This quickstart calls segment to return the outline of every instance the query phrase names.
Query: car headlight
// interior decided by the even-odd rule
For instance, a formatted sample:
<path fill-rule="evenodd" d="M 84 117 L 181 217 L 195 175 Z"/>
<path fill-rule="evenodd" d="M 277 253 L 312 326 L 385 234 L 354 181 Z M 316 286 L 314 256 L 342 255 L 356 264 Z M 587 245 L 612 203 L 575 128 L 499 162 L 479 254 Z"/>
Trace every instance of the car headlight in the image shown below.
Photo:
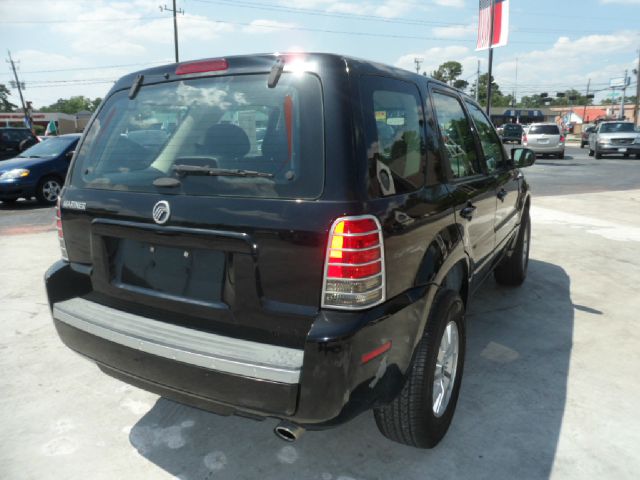
<path fill-rule="evenodd" d="M 31 172 L 27 169 L 14 169 L 6 171 L 4 173 L 0 174 L 0 179 L 5 180 L 10 179 L 14 179 L 18 178 L 27 177 L 30 173 Z"/>
<path fill-rule="evenodd" d="M 606 144 L 611 143 L 611 139 L 609 138 L 601 138 L 600 140 L 599 138 L 599 143 Z"/>

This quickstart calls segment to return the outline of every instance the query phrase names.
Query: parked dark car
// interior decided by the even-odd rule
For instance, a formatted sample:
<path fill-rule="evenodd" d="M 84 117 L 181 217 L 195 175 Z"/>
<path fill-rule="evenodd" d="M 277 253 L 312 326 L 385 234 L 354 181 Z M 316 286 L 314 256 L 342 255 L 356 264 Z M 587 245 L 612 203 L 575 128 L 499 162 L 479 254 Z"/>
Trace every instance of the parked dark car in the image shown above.
<path fill-rule="evenodd" d="M 505 143 L 514 143 L 521 144 L 522 140 L 522 136 L 524 131 L 522 125 L 518 124 L 508 123 L 503 126 L 502 141 Z"/>
<path fill-rule="evenodd" d="M 41 204 L 55 204 L 62 188 L 73 153 L 80 137 L 80 134 L 69 134 L 51 138 L 45 142 L 39 143 L 24 151 L 13 159 L 0 162 L 0 201 L 7 203 L 13 203 L 18 199 L 36 197 Z"/>
<path fill-rule="evenodd" d="M 372 407 L 379 430 L 391 440 L 426 449 L 435 446 L 446 433 L 455 411 L 465 358 L 465 312 L 471 294 L 490 273 L 503 285 L 521 285 L 527 273 L 530 233 L 530 192 L 519 168 L 533 164 L 535 154 L 519 147 L 507 154 L 489 118 L 473 99 L 442 83 L 403 70 L 338 55 L 298 54 L 291 56 L 260 55 L 205 60 L 153 68 L 122 77 L 107 96 L 83 138 L 59 202 L 58 230 L 63 258 L 47 271 L 45 281 L 55 326 L 64 344 L 94 361 L 107 374 L 169 398 L 224 415 L 279 418 L 276 435 L 292 442 L 306 429 L 323 429 L 343 423 Z M 125 134 L 164 121 L 176 125 L 164 143 L 141 145 Z"/>
<path fill-rule="evenodd" d="M 35 144 L 39 141 L 28 128 L 0 127 L 0 160 L 2 160 L 15 157 L 23 151 Z"/>
<path fill-rule="evenodd" d="M 581 134 L 581 139 L 580 148 L 583 148 L 589 144 L 589 135 L 596 130 L 596 125 L 584 125 Z"/>

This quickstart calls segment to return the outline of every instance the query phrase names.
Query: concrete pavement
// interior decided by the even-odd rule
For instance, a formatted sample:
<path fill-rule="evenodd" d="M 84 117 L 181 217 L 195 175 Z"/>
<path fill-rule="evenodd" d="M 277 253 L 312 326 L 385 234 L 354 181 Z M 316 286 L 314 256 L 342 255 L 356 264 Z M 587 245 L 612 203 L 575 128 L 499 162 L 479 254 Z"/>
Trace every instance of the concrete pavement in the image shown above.
<path fill-rule="evenodd" d="M 521 289 L 499 288 L 491 278 L 474 297 L 468 315 L 468 352 L 459 404 L 451 429 L 442 444 L 430 451 L 415 450 L 389 442 L 378 433 L 371 414 L 365 414 L 345 426 L 322 432 L 307 432 L 297 444 L 284 444 L 271 433 L 276 421 L 257 422 L 239 417 L 220 417 L 167 401 L 109 378 L 90 363 L 65 348 L 57 338 L 47 309 L 42 280 L 43 271 L 59 256 L 55 231 L 22 235 L 0 235 L 0 317 L 3 323 L 0 332 L 0 479 L 50 479 L 176 478 L 366 480 L 381 479 L 546 479 L 635 479 L 640 471 L 640 381 L 640 334 L 635 323 L 640 306 L 637 290 L 640 283 L 640 203 L 640 190 L 535 197 L 532 212 L 532 249 L 529 276 Z"/>

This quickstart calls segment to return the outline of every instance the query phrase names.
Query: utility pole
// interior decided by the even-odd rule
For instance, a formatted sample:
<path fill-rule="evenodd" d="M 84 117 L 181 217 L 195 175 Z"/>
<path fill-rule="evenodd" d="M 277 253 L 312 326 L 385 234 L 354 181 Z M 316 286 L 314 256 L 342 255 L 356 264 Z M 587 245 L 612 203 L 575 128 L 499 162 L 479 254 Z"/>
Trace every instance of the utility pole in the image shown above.
<path fill-rule="evenodd" d="M 518 78 L 518 59 L 516 56 L 515 71 L 515 85 L 513 97 L 513 107 L 515 108 L 517 104 L 517 98 Z"/>
<path fill-rule="evenodd" d="M 622 91 L 620 116 L 619 117 L 620 121 L 625 119 L 624 112 L 625 100 L 627 83 L 628 81 L 628 70 L 625 70 L 624 82 L 623 84 Z"/>
<path fill-rule="evenodd" d="M 26 107 L 22 92 L 22 85 L 19 80 L 15 66 L 15 63 L 12 58 L 9 50 L 8 53 L 9 58 L 7 61 L 10 65 L 14 75 L 16 86 L 18 90 L 22 108 L 24 115 L 28 122 L 28 127 L 32 129 L 32 121 Z"/>
<path fill-rule="evenodd" d="M 583 114 L 582 119 L 584 124 L 585 123 L 586 113 L 587 108 L 587 104 L 589 100 L 590 88 L 590 84 L 591 80 L 589 77 L 588 82 L 586 92 L 584 109 L 583 110 Z"/>
<path fill-rule="evenodd" d="M 174 33 L 175 60 L 176 64 L 179 62 L 178 43 L 177 13 L 184 14 L 184 9 L 177 10 L 176 5 L 176 0 L 173 0 L 173 9 L 169 8 L 165 5 L 159 7 L 161 12 L 165 11 L 169 11 L 173 13 Z"/>
<path fill-rule="evenodd" d="M 414 62 L 416 66 L 416 73 L 420 75 L 420 71 L 421 65 L 424 60 L 420 58 L 414 58 Z"/>
<path fill-rule="evenodd" d="M 492 95 L 492 74 L 493 52 L 494 21 L 495 0 L 491 0 L 490 13 L 490 28 L 489 51 L 488 81 L 487 97 L 487 101 L 486 112 L 488 117 L 491 118 L 490 111 L 491 107 Z"/>
<path fill-rule="evenodd" d="M 478 102 L 479 96 L 479 90 L 480 70 L 480 60 L 478 60 L 477 65 L 477 76 L 476 80 L 475 97 L 476 102 Z"/>
<path fill-rule="evenodd" d="M 636 126 L 640 123 L 640 48 L 638 51 L 638 64 L 635 72 L 636 74 L 636 92 L 635 113 L 634 118 Z"/>

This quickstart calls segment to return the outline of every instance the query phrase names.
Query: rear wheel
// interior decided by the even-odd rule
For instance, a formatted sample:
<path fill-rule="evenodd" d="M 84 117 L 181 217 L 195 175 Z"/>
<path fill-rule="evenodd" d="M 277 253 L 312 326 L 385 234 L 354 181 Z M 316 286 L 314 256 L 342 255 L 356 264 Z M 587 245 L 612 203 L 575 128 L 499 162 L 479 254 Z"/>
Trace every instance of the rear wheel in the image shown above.
<path fill-rule="evenodd" d="M 565 157 L 565 155 L 563 151 L 562 153 L 558 154 L 558 158 L 560 159 L 564 159 Z"/>
<path fill-rule="evenodd" d="M 527 272 L 529 259 L 530 239 L 530 219 L 528 209 L 523 216 L 515 246 L 511 256 L 504 257 L 494 271 L 494 276 L 497 282 L 502 285 L 513 286 L 519 286 L 524 282 Z"/>
<path fill-rule="evenodd" d="M 590 156 L 594 156 L 594 151 L 590 149 L 589 150 L 589 151 L 588 155 Z"/>
<path fill-rule="evenodd" d="M 390 404 L 374 409 L 375 420 L 378 428 L 383 435 L 396 442 L 419 448 L 434 448 L 448 431 L 456 406 L 462 377 L 465 353 L 465 339 L 464 304 L 458 293 L 448 290 L 441 295 L 428 320 L 424 335 L 417 348 L 413 364 L 402 391 Z"/>
<path fill-rule="evenodd" d="M 56 177 L 46 177 L 42 179 L 38 185 L 36 192 L 36 196 L 39 203 L 46 204 L 55 204 L 61 191 L 62 187 L 62 182 Z"/>

